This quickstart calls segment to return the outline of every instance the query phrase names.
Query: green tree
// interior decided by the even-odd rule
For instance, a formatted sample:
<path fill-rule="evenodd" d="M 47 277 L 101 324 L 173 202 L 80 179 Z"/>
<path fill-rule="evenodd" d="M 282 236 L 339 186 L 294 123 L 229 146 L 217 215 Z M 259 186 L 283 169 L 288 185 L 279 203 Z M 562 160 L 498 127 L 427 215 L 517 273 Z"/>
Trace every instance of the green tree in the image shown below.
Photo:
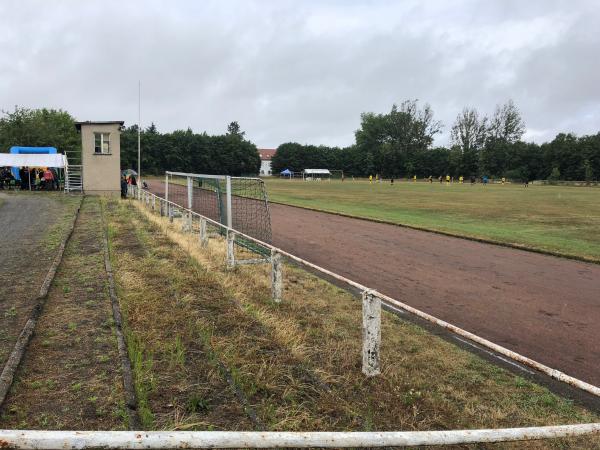
<path fill-rule="evenodd" d="M 526 129 L 525 124 L 518 109 L 512 100 L 508 100 L 504 105 L 497 105 L 494 113 L 490 121 L 488 129 L 488 134 L 494 141 L 503 140 L 509 143 L 513 143 L 519 141 L 525 132 Z"/>
<path fill-rule="evenodd" d="M 478 152 L 484 146 L 488 131 L 488 119 L 485 117 L 481 117 L 476 109 L 465 107 L 457 117 L 451 131 L 451 142 L 453 146 L 458 146 L 464 153 L 473 152 Z"/>
<path fill-rule="evenodd" d="M 401 103 L 399 107 L 394 104 L 389 114 L 362 113 L 361 118 L 361 128 L 355 132 L 356 142 L 356 147 L 366 154 L 370 154 L 374 165 L 373 170 L 382 175 L 390 176 L 409 175 L 407 171 L 408 167 L 414 168 L 419 153 L 428 149 L 433 142 L 434 136 L 441 131 L 442 125 L 440 121 L 435 120 L 433 111 L 427 103 L 420 109 L 417 100 L 408 100 Z"/>
<path fill-rule="evenodd" d="M 163 134 L 159 132 L 156 126 L 153 124 L 141 132 L 142 166 L 142 172 L 148 174 L 162 174 L 165 170 L 200 173 L 240 175 L 258 174 L 260 164 L 260 158 L 255 145 L 244 139 L 244 134 L 239 127 L 227 127 L 232 132 L 224 135 L 212 136 L 205 133 L 196 134 L 189 128 L 185 130 L 177 130 L 170 133 Z M 122 168 L 137 168 L 137 129 L 135 125 L 124 129 L 121 138 L 121 162 Z"/>
<path fill-rule="evenodd" d="M 7 152 L 11 146 L 48 146 L 55 147 L 61 153 L 78 151 L 81 147 L 81 139 L 76 130 L 74 118 L 67 111 L 52 109 L 30 109 L 16 106 L 13 112 L 3 111 L 0 119 L 0 151 Z"/>
<path fill-rule="evenodd" d="M 556 181 L 560 180 L 561 176 L 561 175 L 560 171 L 558 167 L 554 167 L 551 172 L 547 180 Z"/>
<path fill-rule="evenodd" d="M 227 130 L 227 134 L 229 135 L 238 136 L 239 138 L 243 138 L 246 132 L 242 132 L 239 124 L 237 121 L 233 121 L 228 125 Z"/>

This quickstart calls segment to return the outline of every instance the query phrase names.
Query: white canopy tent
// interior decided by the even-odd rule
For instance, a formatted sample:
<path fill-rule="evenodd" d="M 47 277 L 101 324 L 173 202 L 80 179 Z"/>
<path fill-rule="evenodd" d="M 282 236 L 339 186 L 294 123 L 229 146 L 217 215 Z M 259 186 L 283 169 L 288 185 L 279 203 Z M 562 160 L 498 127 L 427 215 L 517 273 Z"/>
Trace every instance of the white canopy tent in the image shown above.
<path fill-rule="evenodd" d="M 322 177 L 326 177 L 330 180 L 331 176 L 331 172 L 327 169 L 304 169 L 302 173 L 303 175 L 303 179 L 306 181 L 315 180 L 320 181 Z"/>
<path fill-rule="evenodd" d="M 0 167 L 8 166 L 13 167 L 41 167 L 64 168 L 67 166 L 66 156 L 58 153 L 54 154 L 18 154 L 0 153 Z"/>

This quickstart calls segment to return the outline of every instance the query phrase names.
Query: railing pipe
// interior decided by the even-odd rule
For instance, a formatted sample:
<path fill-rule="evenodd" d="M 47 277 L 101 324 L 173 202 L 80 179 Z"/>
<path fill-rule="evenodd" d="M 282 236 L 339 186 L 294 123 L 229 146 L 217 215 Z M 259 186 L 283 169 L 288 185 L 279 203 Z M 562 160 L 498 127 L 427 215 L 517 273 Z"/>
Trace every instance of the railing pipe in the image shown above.
<path fill-rule="evenodd" d="M 26 430 L 0 430 L 0 448 L 11 448 L 25 450 L 59 450 L 74 449 L 81 450 L 101 448 L 106 450 L 113 449 L 189 449 L 212 448 L 310 448 L 387 447 L 457 445 L 477 443 L 493 443 L 527 441 L 593 435 L 600 435 L 600 423 L 519 428 L 440 431 L 357 432 L 290 432 L 196 431 L 52 431 Z"/>

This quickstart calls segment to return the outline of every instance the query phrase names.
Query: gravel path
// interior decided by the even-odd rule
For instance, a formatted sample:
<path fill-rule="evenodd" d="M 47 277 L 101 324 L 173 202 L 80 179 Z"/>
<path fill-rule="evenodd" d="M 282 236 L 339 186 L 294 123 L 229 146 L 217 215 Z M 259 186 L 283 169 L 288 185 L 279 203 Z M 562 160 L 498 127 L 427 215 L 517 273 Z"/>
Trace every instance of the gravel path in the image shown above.
<path fill-rule="evenodd" d="M 0 193 L 0 358 L 0 368 L 2 367 L 33 306 L 33 302 L 47 273 L 49 267 L 55 255 L 55 248 L 44 241 L 48 232 L 62 217 L 67 205 L 51 195 L 7 194 Z"/>

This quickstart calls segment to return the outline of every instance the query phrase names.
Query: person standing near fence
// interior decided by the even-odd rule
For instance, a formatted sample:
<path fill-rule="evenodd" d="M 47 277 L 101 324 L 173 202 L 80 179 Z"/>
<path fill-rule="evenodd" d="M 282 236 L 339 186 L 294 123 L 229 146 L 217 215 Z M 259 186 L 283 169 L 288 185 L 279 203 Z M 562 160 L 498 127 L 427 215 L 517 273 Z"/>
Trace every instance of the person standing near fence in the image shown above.
<path fill-rule="evenodd" d="M 53 190 L 54 186 L 54 177 L 52 173 L 49 168 L 46 168 L 43 173 L 42 178 L 43 181 L 42 185 L 42 189 L 47 190 Z"/>
<path fill-rule="evenodd" d="M 121 179 L 120 187 L 121 189 L 121 196 L 122 198 L 126 198 L 127 196 L 128 184 L 127 180 L 125 176 L 122 176 Z"/>

